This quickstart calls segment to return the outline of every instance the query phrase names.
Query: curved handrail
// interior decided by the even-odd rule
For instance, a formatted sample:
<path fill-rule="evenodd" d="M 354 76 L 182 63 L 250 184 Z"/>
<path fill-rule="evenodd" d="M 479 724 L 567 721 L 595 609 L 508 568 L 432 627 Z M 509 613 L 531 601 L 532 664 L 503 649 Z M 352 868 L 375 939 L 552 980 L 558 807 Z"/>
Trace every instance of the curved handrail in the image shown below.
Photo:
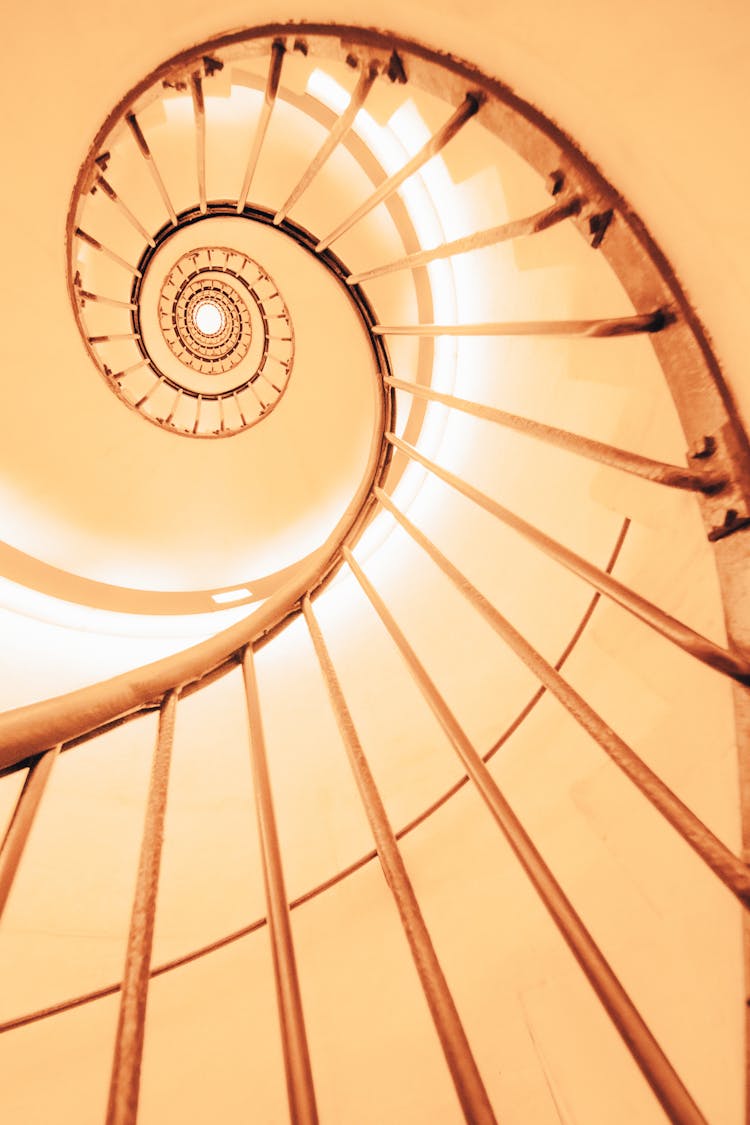
<path fill-rule="evenodd" d="M 170 690 L 177 690 L 209 673 L 247 645 L 254 643 L 289 613 L 308 588 L 317 585 L 328 567 L 330 555 L 319 550 L 302 572 L 278 591 L 246 618 L 209 638 L 177 653 L 80 689 L 7 711 L 0 715 L 0 768 L 6 769 L 55 744 L 77 738 L 130 713 L 155 704 Z"/>
<path fill-rule="evenodd" d="M 379 416 L 374 427 L 366 470 L 355 494 L 335 528 L 324 544 L 309 556 L 303 568 L 247 617 L 207 639 L 169 656 L 76 690 L 0 713 L 0 771 L 9 769 L 55 745 L 77 739 L 139 710 L 157 705 L 167 693 L 204 678 L 249 645 L 253 645 L 290 616 L 303 595 L 317 588 L 338 569 L 342 544 L 350 539 L 363 527 L 374 508 L 372 490 L 374 483 L 386 472 L 390 457 L 384 434 L 389 412 L 387 395 L 381 384 L 379 399 Z"/>
<path fill-rule="evenodd" d="M 46 1007 L 25 1013 L 0 1023 L 0 1035 L 35 1022 L 117 993 L 122 987 L 121 980 Z M 162 975 L 209 954 L 248 935 L 268 924 L 265 915 L 236 930 L 160 964 L 151 970 L 151 978 Z M 372 849 L 314 886 L 309 888 L 290 901 L 289 910 L 295 910 L 358 871 L 377 858 L 377 849 Z M 464 772 L 461 777 L 416 815 L 395 831 L 396 840 L 400 840 L 409 835 L 470 782 L 468 774 Z M 545 695 L 548 689 L 541 683 L 518 714 L 505 728 L 482 757 L 485 764 L 493 758 Z M 587 627 L 602 596 L 599 591 L 595 591 L 574 631 L 554 665 L 556 670 L 562 669 Z M 622 549 L 631 520 L 625 517 L 606 566 L 607 573 L 613 570 Z"/>

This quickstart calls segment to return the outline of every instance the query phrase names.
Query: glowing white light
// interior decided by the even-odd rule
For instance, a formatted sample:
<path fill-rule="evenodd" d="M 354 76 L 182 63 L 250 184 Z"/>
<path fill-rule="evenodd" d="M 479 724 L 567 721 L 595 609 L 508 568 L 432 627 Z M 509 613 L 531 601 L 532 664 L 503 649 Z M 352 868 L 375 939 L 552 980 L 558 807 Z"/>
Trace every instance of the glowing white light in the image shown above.
<path fill-rule="evenodd" d="M 224 314 L 218 305 L 212 301 L 208 300 L 204 300 L 197 307 L 194 312 L 193 317 L 197 328 L 205 335 L 209 336 L 216 335 L 222 328 L 224 321 Z"/>
<path fill-rule="evenodd" d="M 213 601 L 218 604 L 229 603 L 251 597 L 251 591 L 244 587 L 228 591 L 225 591 L 211 595 Z"/>
<path fill-rule="evenodd" d="M 187 637 L 197 642 L 246 617 L 250 608 L 247 604 L 231 605 L 203 613 L 166 615 L 156 614 L 146 615 L 106 610 L 69 602 L 26 587 L 0 576 L 0 621 L 7 637 L 14 617 L 21 619 L 31 618 L 50 626 L 112 638 L 113 645 L 116 638 L 130 637 L 135 640 L 162 642 L 169 647 L 163 652 L 132 652 L 132 666 L 170 651 L 178 651 L 183 645 L 176 640 Z M 53 634 L 43 642 L 47 645 L 55 643 Z M 256 610 L 263 602 L 259 601 L 251 607 Z M 18 624 L 19 630 L 28 627 Z"/>

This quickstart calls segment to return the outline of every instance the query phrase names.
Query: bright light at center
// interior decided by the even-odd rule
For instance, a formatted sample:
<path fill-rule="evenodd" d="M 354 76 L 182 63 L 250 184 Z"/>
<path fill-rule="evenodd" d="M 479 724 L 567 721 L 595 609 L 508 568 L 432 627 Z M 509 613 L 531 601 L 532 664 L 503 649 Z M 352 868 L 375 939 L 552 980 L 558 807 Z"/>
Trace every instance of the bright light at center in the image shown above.
<path fill-rule="evenodd" d="M 218 305 L 211 301 L 207 300 L 199 304 L 194 313 L 194 320 L 197 327 L 203 334 L 208 336 L 217 334 L 221 330 L 223 323 L 223 314 Z"/>

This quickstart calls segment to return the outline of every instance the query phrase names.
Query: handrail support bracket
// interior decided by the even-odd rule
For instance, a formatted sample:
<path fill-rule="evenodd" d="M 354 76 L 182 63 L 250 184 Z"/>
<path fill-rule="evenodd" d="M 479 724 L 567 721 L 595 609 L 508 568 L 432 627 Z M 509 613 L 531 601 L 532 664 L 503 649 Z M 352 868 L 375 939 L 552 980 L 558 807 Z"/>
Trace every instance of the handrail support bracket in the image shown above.
<path fill-rule="evenodd" d="M 746 467 L 747 450 L 740 448 L 741 440 L 735 427 L 727 422 L 716 434 L 706 435 L 701 448 L 688 453 L 689 461 L 702 465 L 708 463 L 725 482 L 722 487 L 697 495 L 709 542 L 716 542 L 750 526 L 750 471 Z"/>

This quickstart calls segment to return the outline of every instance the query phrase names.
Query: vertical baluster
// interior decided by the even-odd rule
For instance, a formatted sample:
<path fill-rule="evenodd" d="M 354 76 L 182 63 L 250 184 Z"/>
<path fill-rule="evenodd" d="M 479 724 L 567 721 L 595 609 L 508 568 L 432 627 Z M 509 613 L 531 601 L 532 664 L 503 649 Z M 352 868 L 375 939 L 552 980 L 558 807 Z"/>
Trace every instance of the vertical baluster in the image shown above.
<path fill-rule="evenodd" d="M 303 610 L 344 745 L 375 841 L 382 868 L 394 898 L 422 986 L 466 1120 L 472 1125 L 493 1125 L 496 1120 L 453 999 L 439 962 L 384 806 L 360 742 L 329 653 L 308 597 L 303 600 Z"/>
<path fill-rule="evenodd" d="M 115 204 L 128 221 L 140 235 L 151 247 L 155 247 L 156 244 L 154 239 L 135 215 L 103 176 L 99 175 L 96 182 L 98 187 L 101 189 L 105 196 Z"/>
<path fill-rule="evenodd" d="M 316 248 L 319 253 L 326 249 L 343 235 L 378 205 L 383 202 L 409 178 L 442 150 L 450 141 L 477 112 L 482 104 L 482 95 L 469 93 L 447 121 L 420 149 L 417 153 L 406 162 L 402 168 L 383 181 L 371 195 L 331 233 L 319 241 Z"/>
<path fill-rule="evenodd" d="M 126 120 L 139 150 L 148 167 L 153 180 L 159 192 L 172 224 L 176 226 L 178 222 L 175 210 L 168 192 L 155 161 L 152 153 L 135 114 L 131 113 L 126 115 Z"/>
<path fill-rule="evenodd" d="M 201 76 L 199 72 L 194 72 L 190 79 L 195 123 L 196 141 L 196 159 L 200 210 L 204 215 L 207 210 L 206 185 L 206 126 L 205 103 Z"/>
<path fill-rule="evenodd" d="M 99 251 L 134 276 L 140 278 L 142 275 L 140 270 L 103 244 L 98 240 L 81 229 L 78 226 L 75 231 L 75 236 L 88 245 Z"/>
<path fill-rule="evenodd" d="M 162 849 L 169 774 L 173 740 L 177 693 L 172 691 L 165 696 L 161 706 L 156 747 L 153 761 L 136 886 L 129 933 L 109 1094 L 106 1125 L 135 1125 L 137 1115 L 156 904 Z"/>
<path fill-rule="evenodd" d="M 405 661 L 410 673 L 463 763 L 466 770 L 555 924 L 571 950 L 640 1069 L 671 1120 L 680 1125 L 706 1125 L 705 1119 L 609 964 L 503 795 L 489 770 L 470 741 L 379 595 L 348 549 L 344 546 L 343 553 L 350 568 Z"/>
<path fill-rule="evenodd" d="M 502 521 L 549 556 L 628 611 L 666 638 L 707 665 L 745 684 L 750 684 L 750 663 L 742 653 L 726 650 L 695 631 L 593 564 L 588 561 L 456 475 L 427 458 L 414 447 L 391 433 L 387 433 L 385 438 L 397 449 L 480 507 Z"/>
<path fill-rule="evenodd" d="M 35 760 L 29 769 L 17 801 L 0 849 L 0 918 L 3 913 L 9 895 L 31 831 L 42 798 L 53 767 L 61 748 L 59 744 Z"/>
<path fill-rule="evenodd" d="M 746 907 L 750 905 L 750 871 L 744 861 L 736 857 L 616 733 L 571 685 L 541 655 L 480 592 L 396 506 L 382 490 L 376 487 L 374 492 L 382 505 L 447 576 L 461 593 L 538 679 L 565 708 L 573 718 L 597 743 L 671 826 Z"/>
<path fill-rule="evenodd" d="M 363 68 L 347 107 L 337 120 L 311 163 L 283 205 L 274 216 L 274 225 L 279 225 L 307 189 L 327 160 L 349 131 L 370 90 L 377 78 L 378 65 L 374 63 Z"/>
<path fill-rule="evenodd" d="M 238 196 L 237 207 L 238 214 L 242 213 L 246 204 L 247 197 L 258 162 L 261 150 L 269 124 L 272 112 L 277 96 L 280 80 L 285 48 L 282 42 L 278 41 L 273 43 L 271 50 L 271 58 L 264 95 L 264 100 L 252 147 L 249 156 L 241 189 Z"/>
<path fill-rule="evenodd" d="M 243 655 L 243 670 L 247 705 L 254 790 L 264 876 L 268 921 L 273 957 L 290 1114 L 293 1125 L 316 1125 L 318 1118 L 304 1020 L 281 856 L 265 747 L 265 742 L 252 649 L 249 645 Z"/>
<path fill-rule="evenodd" d="M 431 388 L 387 376 L 383 379 L 386 384 L 422 400 L 436 402 L 446 407 L 507 428 L 528 437 L 545 442 L 574 454 L 666 486 L 709 494 L 719 491 L 728 484 L 727 473 L 701 467 L 696 469 L 664 462 L 590 438 L 493 407 L 439 392 Z"/>
<path fill-rule="evenodd" d="M 615 338 L 637 334 L 661 332 L 674 319 L 672 314 L 662 309 L 657 309 L 652 312 L 616 318 L 577 320 L 500 322 L 487 322 L 468 324 L 446 324 L 374 325 L 372 330 L 375 335 L 432 337 L 445 335 L 454 337 L 475 336 L 547 336 L 594 338 Z"/>
<path fill-rule="evenodd" d="M 580 212 L 582 205 L 582 198 L 576 196 L 567 199 L 556 201 L 553 205 L 526 218 L 512 221 L 456 239 L 433 248 L 412 253 L 400 259 L 349 276 L 346 280 L 349 285 L 359 284 L 401 269 L 415 269 L 436 260 L 470 252 L 477 249 L 541 232 Z"/>

